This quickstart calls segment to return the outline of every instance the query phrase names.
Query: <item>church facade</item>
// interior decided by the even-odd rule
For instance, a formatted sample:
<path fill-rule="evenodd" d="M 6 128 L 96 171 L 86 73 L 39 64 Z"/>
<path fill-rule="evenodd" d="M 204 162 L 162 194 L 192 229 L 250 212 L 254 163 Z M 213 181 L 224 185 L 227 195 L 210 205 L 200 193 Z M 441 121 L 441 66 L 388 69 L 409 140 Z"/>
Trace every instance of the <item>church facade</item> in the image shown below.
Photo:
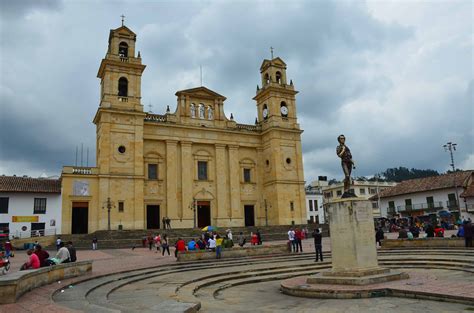
<path fill-rule="evenodd" d="M 162 219 L 168 217 L 173 228 L 203 227 L 209 225 L 220 227 L 302 224 L 306 222 L 305 198 L 300 127 L 297 122 L 295 96 L 297 92 L 292 82 L 288 83 L 286 75 L 286 65 L 279 57 L 263 61 L 260 70 L 262 83 L 254 98 L 258 115 L 255 125 L 240 124 L 224 114 L 225 97 L 205 87 L 176 91 L 177 105 L 173 111 L 168 108 L 164 115 L 145 113 L 141 101 L 141 76 L 145 69 L 140 56 L 135 50 L 136 34 L 125 26 L 110 31 L 107 54 L 102 61 L 97 75 L 100 80 L 100 103 L 93 121 L 97 127 L 96 167 L 63 166 L 62 175 L 62 233 L 89 233 L 97 230 L 116 229 L 152 229 L 163 228 Z"/>

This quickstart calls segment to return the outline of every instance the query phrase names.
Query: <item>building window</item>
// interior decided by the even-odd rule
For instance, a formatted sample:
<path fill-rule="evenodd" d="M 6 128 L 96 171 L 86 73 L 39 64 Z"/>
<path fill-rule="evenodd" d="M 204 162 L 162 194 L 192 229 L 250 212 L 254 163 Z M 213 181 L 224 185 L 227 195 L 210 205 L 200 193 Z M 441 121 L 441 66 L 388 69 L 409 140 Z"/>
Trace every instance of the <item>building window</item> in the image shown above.
<path fill-rule="evenodd" d="M 410 199 L 405 199 L 405 204 L 406 210 L 411 210 L 412 208 L 412 200 Z"/>
<path fill-rule="evenodd" d="M 313 200 L 309 200 L 309 211 L 313 211 Z"/>
<path fill-rule="evenodd" d="M 376 202 L 372 202 L 372 207 L 373 209 L 377 209 L 378 207 L 378 203 Z"/>
<path fill-rule="evenodd" d="M 119 56 L 122 57 L 128 57 L 128 44 L 125 42 L 121 42 L 119 45 Z"/>
<path fill-rule="evenodd" d="M 46 212 L 46 198 L 34 198 L 34 210 L 33 214 L 45 214 Z"/>
<path fill-rule="evenodd" d="M 377 192 L 376 188 L 369 188 L 369 194 L 376 194 Z"/>
<path fill-rule="evenodd" d="M 337 196 L 341 196 L 342 195 L 342 191 L 341 190 L 337 190 Z"/>
<path fill-rule="evenodd" d="M 0 214 L 8 214 L 9 198 L 7 197 L 0 197 Z"/>
<path fill-rule="evenodd" d="M 243 169 L 244 181 L 246 183 L 250 183 L 251 181 L 251 169 L 247 168 L 245 168 Z"/>
<path fill-rule="evenodd" d="M 318 206 L 318 201 L 317 200 L 313 200 L 314 202 L 314 207 L 315 211 L 318 211 L 319 207 Z"/>
<path fill-rule="evenodd" d="M 209 164 L 205 161 L 198 161 L 198 180 L 206 180 L 208 179 L 207 166 Z"/>
<path fill-rule="evenodd" d="M 124 212 L 124 201 L 119 201 L 118 204 L 118 212 Z"/>
<path fill-rule="evenodd" d="M 354 194 L 354 190 L 352 187 L 350 190 L 349 188 L 349 193 Z"/>
<path fill-rule="evenodd" d="M 395 210 L 395 205 L 394 201 L 389 201 L 388 203 L 388 207 L 393 210 Z"/>
<path fill-rule="evenodd" d="M 366 189 L 364 188 L 360 188 L 359 191 L 360 195 L 365 195 L 366 193 Z"/>
<path fill-rule="evenodd" d="M 434 199 L 431 195 L 430 197 L 426 197 L 427 204 L 428 208 L 432 209 L 433 207 L 434 209 Z"/>
<path fill-rule="evenodd" d="M 290 210 L 293 211 L 294 211 L 294 202 L 290 202 Z"/>
<path fill-rule="evenodd" d="M 158 165 L 156 164 L 148 164 L 148 179 L 153 180 L 159 179 L 158 178 Z"/>
<path fill-rule="evenodd" d="M 125 77 L 121 77 L 119 80 L 118 85 L 118 96 L 123 97 L 127 97 L 128 95 L 128 81 Z"/>

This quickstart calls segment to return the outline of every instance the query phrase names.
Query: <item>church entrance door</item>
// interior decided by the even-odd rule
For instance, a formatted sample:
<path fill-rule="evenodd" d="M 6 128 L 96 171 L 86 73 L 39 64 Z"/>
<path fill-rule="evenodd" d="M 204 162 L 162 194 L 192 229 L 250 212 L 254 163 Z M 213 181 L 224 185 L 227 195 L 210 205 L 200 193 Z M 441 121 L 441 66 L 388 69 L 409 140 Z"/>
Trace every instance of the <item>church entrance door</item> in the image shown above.
<path fill-rule="evenodd" d="M 160 206 L 158 205 L 147 205 L 147 229 L 159 229 L 160 227 Z"/>
<path fill-rule="evenodd" d="M 197 213 L 198 227 L 201 228 L 211 225 L 210 201 L 198 201 L 197 204 Z"/>
<path fill-rule="evenodd" d="M 244 206 L 245 222 L 245 226 L 255 226 L 254 207 L 253 205 L 246 205 Z"/>
<path fill-rule="evenodd" d="M 87 234 L 88 232 L 88 202 L 73 202 L 72 207 L 72 224 L 71 233 L 74 234 Z"/>

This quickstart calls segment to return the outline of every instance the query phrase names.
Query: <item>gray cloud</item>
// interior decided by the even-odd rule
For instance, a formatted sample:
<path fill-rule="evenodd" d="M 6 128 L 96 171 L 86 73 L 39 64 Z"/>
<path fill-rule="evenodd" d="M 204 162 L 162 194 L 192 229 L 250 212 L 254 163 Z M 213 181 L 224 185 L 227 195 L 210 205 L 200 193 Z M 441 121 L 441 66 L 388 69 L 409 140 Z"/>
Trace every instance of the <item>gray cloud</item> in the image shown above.
<path fill-rule="evenodd" d="M 281 1 L 195 2 L 168 1 L 164 2 L 101 2 L 19 1 L 2 3 L 1 27 L 0 134 L 0 172 L 34 175 L 44 170 L 51 174 L 60 172 L 62 165 L 73 164 L 75 147 L 82 143 L 91 148 L 90 159 L 94 159 L 95 127 L 91 122 L 98 105 L 99 80 L 95 77 L 101 59 L 105 54 L 109 29 L 120 26 L 120 14 L 126 14 L 126 24 L 138 34 L 137 46 L 147 67 L 142 80 L 143 105 L 152 104 L 154 112 L 163 113 L 167 105 L 174 109 L 176 101 L 174 94 L 177 90 L 199 86 L 199 65 L 203 67 L 205 85 L 227 97 L 226 114 L 232 112 L 239 122 L 253 123 L 257 112 L 252 98 L 259 83 L 259 67 L 263 59 L 269 57 L 269 47 L 274 46 L 276 52 L 288 65 L 288 74 L 299 91 L 297 103 L 300 124 L 304 130 L 303 143 L 306 181 L 314 179 L 319 175 L 340 176 L 339 163 L 334 154 L 337 134 L 345 133 L 358 164 L 357 175 L 371 175 L 388 167 L 403 166 L 447 170 L 448 159 L 441 147 L 446 141 L 456 141 L 460 148 L 455 157 L 467 167 L 473 159 L 473 87 L 469 3 L 404 4 L 391 11 L 370 2 L 295 1 L 290 3 Z M 423 10 L 427 11 L 437 25 L 422 17 Z"/>

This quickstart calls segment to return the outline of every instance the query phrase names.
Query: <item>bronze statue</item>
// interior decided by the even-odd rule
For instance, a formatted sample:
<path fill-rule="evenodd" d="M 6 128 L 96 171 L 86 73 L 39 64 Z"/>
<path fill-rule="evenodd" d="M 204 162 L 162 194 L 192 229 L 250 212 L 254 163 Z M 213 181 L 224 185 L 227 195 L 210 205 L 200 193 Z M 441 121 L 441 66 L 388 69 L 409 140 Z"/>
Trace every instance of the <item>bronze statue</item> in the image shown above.
<path fill-rule="evenodd" d="M 341 198 L 353 197 L 357 196 L 352 192 L 350 192 L 350 187 L 352 183 L 351 180 L 351 172 L 354 167 L 355 170 L 355 164 L 353 160 L 352 161 L 352 156 L 349 148 L 345 144 L 345 135 L 340 135 L 337 139 L 340 145 L 336 149 L 337 156 L 341 158 L 341 165 L 345 176 L 344 183 L 344 192 Z"/>

